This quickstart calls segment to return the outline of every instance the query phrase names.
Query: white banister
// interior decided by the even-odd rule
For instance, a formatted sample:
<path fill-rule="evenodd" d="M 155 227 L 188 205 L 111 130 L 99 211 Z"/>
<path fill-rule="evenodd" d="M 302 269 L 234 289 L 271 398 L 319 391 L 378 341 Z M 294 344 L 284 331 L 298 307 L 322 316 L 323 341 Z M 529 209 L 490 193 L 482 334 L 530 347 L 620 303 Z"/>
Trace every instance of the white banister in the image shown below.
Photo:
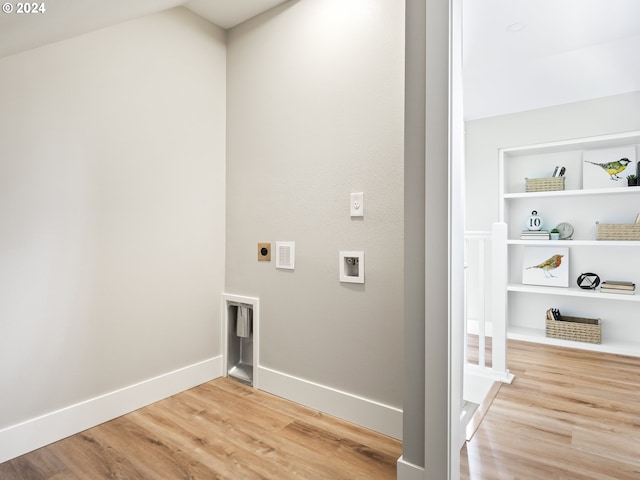
<path fill-rule="evenodd" d="M 486 368 L 486 323 L 487 319 L 486 310 L 486 286 L 479 298 L 479 306 L 482 313 L 482 321 L 479 323 L 478 336 L 479 341 L 478 364 L 481 368 Z M 486 241 L 478 242 L 478 279 L 484 279 L 486 274 L 485 271 L 485 257 L 486 253 L 485 249 Z"/>
<path fill-rule="evenodd" d="M 473 293 L 474 307 L 473 312 L 474 316 L 474 320 L 477 320 L 477 330 L 474 324 L 473 333 L 477 333 L 479 345 L 478 358 L 478 365 L 481 369 L 486 367 L 486 324 L 487 320 L 486 303 L 486 288 L 485 281 L 486 275 L 485 268 L 486 246 L 491 240 L 491 232 L 473 231 L 467 231 L 465 234 L 465 247 L 468 255 L 466 255 L 466 267 L 472 266 L 467 273 L 467 281 L 471 275 L 471 287 L 468 281 L 465 288 Z M 472 251 L 475 251 L 475 256 L 471 256 Z M 467 362 L 466 353 L 465 355 L 465 365 Z M 465 323 L 468 323 L 468 318 L 465 318 Z M 467 313 L 469 309 L 464 309 Z M 475 242 L 475 248 L 472 246 Z"/>
<path fill-rule="evenodd" d="M 473 326 L 472 333 L 478 334 L 478 364 L 469 364 L 465 355 L 465 369 L 471 373 L 510 383 L 513 378 L 507 368 L 506 290 L 507 284 L 507 225 L 503 223 L 493 223 L 491 232 L 473 231 L 465 231 L 465 246 L 466 254 L 465 269 L 467 267 L 466 302 L 473 302 L 473 308 L 465 307 L 465 343 L 466 341 L 466 328 L 470 322 Z M 486 354 L 487 336 L 492 336 L 492 349 L 491 364 L 488 368 Z M 470 310 L 474 319 L 468 318 Z"/>
<path fill-rule="evenodd" d="M 512 378 L 507 368 L 507 297 L 507 224 L 503 222 L 497 222 L 492 225 L 492 258 L 491 281 L 491 303 L 493 334 L 492 349 L 492 369 L 497 373 L 504 375 L 506 381 L 510 382 Z"/>

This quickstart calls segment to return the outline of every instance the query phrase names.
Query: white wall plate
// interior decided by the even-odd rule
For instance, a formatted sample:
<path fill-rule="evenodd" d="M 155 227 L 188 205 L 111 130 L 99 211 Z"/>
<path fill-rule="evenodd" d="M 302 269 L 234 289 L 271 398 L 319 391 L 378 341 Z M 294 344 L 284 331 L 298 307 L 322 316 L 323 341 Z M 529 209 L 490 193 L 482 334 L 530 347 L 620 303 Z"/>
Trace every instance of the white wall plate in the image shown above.
<path fill-rule="evenodd" d="M 364 283 L 364 271 L 365 267 L 364 260 L 364 251 L 339 251 L 339 274 L 340 282 L 353 283 Z"/>
<path fill-rule="evenodd" d="M 295 269 L 295 242 L 291 241 L 276 241 L 276 268 L 283 269 Z"/>

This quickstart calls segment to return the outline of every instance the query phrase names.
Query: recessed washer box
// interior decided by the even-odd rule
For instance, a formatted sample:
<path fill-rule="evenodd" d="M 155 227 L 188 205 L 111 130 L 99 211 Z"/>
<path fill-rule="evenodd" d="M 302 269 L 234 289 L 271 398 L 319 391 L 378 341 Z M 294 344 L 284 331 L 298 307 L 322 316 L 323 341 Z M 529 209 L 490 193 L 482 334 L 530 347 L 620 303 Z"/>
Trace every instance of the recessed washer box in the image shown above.
<path fill-rule="evenodd" d="M 364 276 L 365 271 L 364 256 L 364 251 L 339 251 L 339 272 L 340 282 L 351 283 L 365 283 Z"/>

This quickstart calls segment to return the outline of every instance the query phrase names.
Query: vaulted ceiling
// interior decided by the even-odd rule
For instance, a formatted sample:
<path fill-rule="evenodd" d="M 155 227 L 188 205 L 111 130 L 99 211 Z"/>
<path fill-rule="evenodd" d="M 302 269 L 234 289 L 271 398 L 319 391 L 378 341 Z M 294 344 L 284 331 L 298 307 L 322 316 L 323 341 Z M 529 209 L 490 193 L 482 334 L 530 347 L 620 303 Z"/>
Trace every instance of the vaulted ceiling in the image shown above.
<path fill-rule="evenodd" d="M 463 0 L 464 88 L 465 115 L 467 119 L 481 118 L 640 90 L 640 64 L 637 60 L 637 53 L 640 49 L 640 0 Z M 182 6 L 226 29 L 230 28 L 287 0 L 54 0 L 42 2 L 47 12 L 35 14 L 0 13 L 0 57 L 34 48 L 170 8 Z M 10 0 L 12 6 L 18 3 Z"/>
<path fill-rule="evenodd" d="M 132 19 L 182 5 L 226 30 L 287 0 L 50 0 L 35 0 L 37 5 L 43 4 L 45 9 L 44 13 L 20 14 L 16 12 L 17 1 L 2 2 L 15 7 L 12 13 L 0 13 L 0 58 L 5 56 L 76 36 Z"/>

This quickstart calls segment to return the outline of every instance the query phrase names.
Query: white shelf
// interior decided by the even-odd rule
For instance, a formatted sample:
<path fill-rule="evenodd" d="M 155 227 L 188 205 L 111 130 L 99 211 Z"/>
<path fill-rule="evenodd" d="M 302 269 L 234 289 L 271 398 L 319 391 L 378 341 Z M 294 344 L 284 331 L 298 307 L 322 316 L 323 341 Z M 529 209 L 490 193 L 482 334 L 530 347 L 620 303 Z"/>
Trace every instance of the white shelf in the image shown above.
<path fill-rule="evenodd" d="M 551 287 L 510 283 L 507 287 L 507 291 L 513 292 L 530 293 L 548 295 L 579 297 L 603 300 L 628 301 L 635 302 L 640 302 L 640 295 L 634 294 L 635 295 L 621 294 L 601 293 L 599 289 L 593 290 L 587 290 L 574 287 Z"/>
<path fill-rule="evenodd" d="M 608 195 L 615 194 L 633 194 L 640 193 L 640 186 L 634 187 L 623 187 L 600 189 L 561 190 L 556 191 L 534 192 L 506 193 L 503 196 L 504 199 L 527 199 L 551 197 L 563 197 L 586 196 Z"/>
<path fill-rule="evenodd" d="M 640 356 L 640 346 L 637 342 L 611 341 L 606 341 L 600 344 L 594 344 L 546 337 L 544 329 L 538 329 L 510 326 L 507 335 L 509 339 L 532 342 L 537 343 L 571 348 L 625 355 Z"/>
<path fill-rule="evenodd" d="M 514 147 L 505 149 L 511 156 L 516 157 L 542 153 L 571 151 L 576 150 L 583 150 L 593 148 L 604 148 L 628 145 L 636 143 L 640 143 L 640 131 L 630 131 L 625 132 L 580 138 L 549 142 L 539 144 Z"/>
<path fill-rule="evenodd" d="M 507 244 L 514 245 L 525 245 L 548 246 L 562 246 L 566 247 L 577 246 L 591 246 L 614 247 L 640 247 L 640 241 L 609 241 L 587 240 L 513 240 L 507 240 Z"/>
<path fill-rule="evenodd" d="M 495 300 L 507 303 L 506 315 L 512 318 L 502 317 L 497 321 L 506 323 L 508 338 L 558 346 L 628 355 L 640 356 L 640 321 L 636 321 L 636 313 L 640 300 L 640 293 L 634 295 L 601 293 L 600 289 L 586 290 L 576 287 L 556 287 L 520 284 L 520 273 L 515 265 L 524 257 L 523 246 L 569 247 L 571 251 L 572 277 L 577 276 L 581 268 L 604 272 L 615 278 L 634 278 L 640 274 L 640 241 L 624 241 L 596 240 L 596 220 L 606 223 L 623 223 L 636 218 L 640 197 L 640 186 L 628 187 L 625 178 L 618 187 L 581 189 L 582 153 L 586 150 L 635 145 L 636 158 L 640 158 L 640 131 L 600 136 L 503 149 L 499 151 L 500 194 L 499 219 L 505 224 L 497 238 L 500 254 L 492 260 L 500 272 L 504 269 L 513 281 L 506 280 L 506 292 L 500 291 Z M 544 326 L 544 313 L 550 304 L 555 302 L 568 311 L 586 310 L 594 318 L 604 318 L 602 344 L 597 345 L 545 337 L 544 328 L 524 328 L 529 327 Z M 576 228 L 576 240 L 551 240 L 519 239 L 520 231 L 515 227 L 534 209 L 545 213 L 550 225 L 569 218 Z M 525 177 L 533 178 L 550 171 L 557 165 L 565 165 L 568 173 L 565 183 L 567 190 L 539 192 L 524 192 Z M 510 229 L 512 239 L 504 238 Z"/>

